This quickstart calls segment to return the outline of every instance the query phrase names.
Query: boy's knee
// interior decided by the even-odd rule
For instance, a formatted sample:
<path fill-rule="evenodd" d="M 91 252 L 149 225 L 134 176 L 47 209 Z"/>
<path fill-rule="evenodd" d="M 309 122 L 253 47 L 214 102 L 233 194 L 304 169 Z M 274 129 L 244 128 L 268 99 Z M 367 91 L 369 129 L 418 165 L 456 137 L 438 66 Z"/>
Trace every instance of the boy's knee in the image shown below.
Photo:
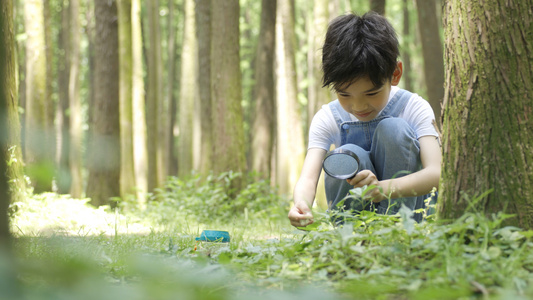
<path fill-rule="evenodd" d="M 368 156 L 368 152 L 362 148 L 354 144 L 346 144 L 339 147 L 340 148 L 347 150 L 348 150 L 354 153 L 361 159 L 363 159 Z"/>
<path fill-rule="evenodd" d="M 380 121 L 376 128 L 374 135 L 374 138 L 379 140 L 398 141 L 404 140 L 405 138 L 412 139 L 416 139 L 416 135 L 414 131 L 408 123 L 404 119 L 396 118 L 387 118 L 381 121 Z"/>

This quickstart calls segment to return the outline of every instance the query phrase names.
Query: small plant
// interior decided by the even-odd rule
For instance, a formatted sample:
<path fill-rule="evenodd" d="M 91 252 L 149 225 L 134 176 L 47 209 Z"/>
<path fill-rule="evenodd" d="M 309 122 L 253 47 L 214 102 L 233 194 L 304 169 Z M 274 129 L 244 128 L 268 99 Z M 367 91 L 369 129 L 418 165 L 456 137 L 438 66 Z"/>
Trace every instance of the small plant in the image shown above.
<path fill-rule="evenodd" d="M 282 218 L 273 211 L 269 214 L 270 201 L 285 201 L 271 194 L 269 184 L 260 180 L 249 182 L 247 187 L 233 198 L 229 198 L 226 184 L 239 174 L 213 176 L 208 180 L 193 176 L 190 180 L 170 179 L 166 188 L 154 194 L 145 211 L 130 209 L 125 216 L 125 210 L 96 209 L 84 201 L 53 194 L 34 195 L 24 203 L 19 203 L 12 222 L 16 236 L 13 254 L 16 259 L 7 260 L 0 258 L 2 282 L 10 282 L 11 294 L 3 293 L 9 299 L 174 299 L 179 298 L 198 299 L 417 299 L 527 299 L 533 297 L 533 232 L 503 225 L 509 215 L 499 213 L 487 217 L 473 209 L 457 220 L 440 221 L 429 218 L 419 224 L 412 219 L 413 211 L 402 207 L 396 215 L 380 215 L 373 211 L 363 211 L 356 215 L 344 211 L 320 213 L 315 211 L 315 223 L 299 231 L 289 226 L 284 209 Z M 222 246 L 199 244 L 195 252 L 196 238 L 203 229 L 228 230 L 232 241 Z M 215 206 L 200 218 L 194 213 L 204 213 L 208 195 L 234 201 L 229 205 Z M 136 231 L 133 227 L 140 224 L 152 224 L 148 231 Z M 343 216 L 343 224 L 334 224 L 330 220 Z M 9 267 L 16 269 L 16 278 L 10 276 Z M 249 209 L 249 221 L 244 216 L 244 208 Z M 105 222 L 99 228 L 94 223 Z M 477 196 L 470 201 L 480 201 Z"/>
<path fill-rule="evenodd" d="M 145 212 L 160 222 L 168 222 L 184 215 L 195 216 L 199 222 L 205 222 L 214 219 L 230 221 L 237 216 L 245 218 L 277 218 L 287 213 L 289 201 L 277 195 L 275 190 L 267 180 L 260 179 L 253 175 L 243 177 L 242 173 L 227 172 L 217 175 L 212 174 L 203 178 L 197 174 L 193 174 L 190 178 L 184 179 L 176 177 L 170 177 L 166 182 L 164 188 L 159 189 L 153 194 Z M 232 188 L 232 182 L 238 178 L 245 181 L 245 186 L 241 191 L 235 192 Z"/>

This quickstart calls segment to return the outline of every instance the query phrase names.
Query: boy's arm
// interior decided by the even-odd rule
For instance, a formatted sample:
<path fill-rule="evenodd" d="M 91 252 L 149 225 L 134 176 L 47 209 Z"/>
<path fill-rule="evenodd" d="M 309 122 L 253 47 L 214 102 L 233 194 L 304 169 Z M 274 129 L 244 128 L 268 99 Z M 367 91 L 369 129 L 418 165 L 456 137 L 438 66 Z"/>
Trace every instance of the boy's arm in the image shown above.
<path fill-rule="evenodd" d="M 439 141 L 435 136 L 424 136 L 419 138 L 420 150 L 420 154 L 422 165 L 422 169 L 414 173 L 398 178 L 380 181 L 377 185 L 383 189 L 383 194 L 373 201 L 378 202 L 390 198 L 395 199 L 393 198 L 416 196 L 428 194 L 434 187 L 438 188 L 441 170 L 441 164 L 442 156 Z"/>
<path fill-rule="evenodd" d="M 293 197 L 294 201 L 294 205 L 289 212 L 288 216 L 292 225 L 297 227 L 306 226 L 314 222 L 311 210 L 314 200 L 316 192 L 316 189 L 322 166 L 322 162 L 326 154 L 326 150 L 317 148 L 312 148 L 308 150 L 304 163 L 301 174 L 296 184 Z"/>

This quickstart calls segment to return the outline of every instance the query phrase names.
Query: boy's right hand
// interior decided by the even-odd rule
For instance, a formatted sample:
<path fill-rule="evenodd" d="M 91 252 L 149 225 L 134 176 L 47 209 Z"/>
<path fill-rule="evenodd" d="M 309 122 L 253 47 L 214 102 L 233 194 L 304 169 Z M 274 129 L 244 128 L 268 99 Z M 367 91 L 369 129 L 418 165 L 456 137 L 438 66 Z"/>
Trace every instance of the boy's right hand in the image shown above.
<path fill-rule="evenodd" d="M 289 212 L 288 217 L 292 225 L 296 227 L 304 227 L 309 225 L 313 223 L 314 221 L 313 217 L 312 212 L 308 204 L 304 201 L 297 201 L 294 205 Z"/>

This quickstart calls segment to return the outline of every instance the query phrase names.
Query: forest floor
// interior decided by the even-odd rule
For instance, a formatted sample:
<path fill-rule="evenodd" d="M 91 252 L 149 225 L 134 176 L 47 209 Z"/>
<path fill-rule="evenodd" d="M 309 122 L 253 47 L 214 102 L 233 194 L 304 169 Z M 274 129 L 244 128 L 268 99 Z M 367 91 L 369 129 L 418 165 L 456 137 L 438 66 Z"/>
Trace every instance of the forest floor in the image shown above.
<path fill-rule="evenodd" d="M 0 256 L 0 265 L 11 265 L 16 272 L 16 284 L 0 287 L 3 291 L 1 299 L 307 299 L 530 299 L 533 295 L 533 232 L 511 227 L 502 227 L 501 223 L 508 216 L 498 215 L 487 218 L 472 211 L 456 222 L 441 223 L 429 218 L 417 225 L 409 216 L 411 212 L 404 210 L 397 216 L 380 216 L 369 212 L 350 219 L 341 227 L 333 227 L 327 214 L 315 211 L 316 223 L 305 231 L 292 228 L 285 216 L 289 205 L 283 205 L 279 212 L 266 215 L 255 212 L 233 212 L 222 217 L 200 218 L 184 207 L 178 207 L 173 211 L 160 200 L 141 211 L 122 206 L 112 209 L 108 207 L 94 208 L 86 201 L 50 193 L 33 196 L 23 203 L 13 203 L 11 213 L 15 261 Z M 205 229 L 226 230 L 232 239 L 229 243 L 196 242 L 195 238 Z M 7 271 L 0 276 L 10 276 Z"/>

